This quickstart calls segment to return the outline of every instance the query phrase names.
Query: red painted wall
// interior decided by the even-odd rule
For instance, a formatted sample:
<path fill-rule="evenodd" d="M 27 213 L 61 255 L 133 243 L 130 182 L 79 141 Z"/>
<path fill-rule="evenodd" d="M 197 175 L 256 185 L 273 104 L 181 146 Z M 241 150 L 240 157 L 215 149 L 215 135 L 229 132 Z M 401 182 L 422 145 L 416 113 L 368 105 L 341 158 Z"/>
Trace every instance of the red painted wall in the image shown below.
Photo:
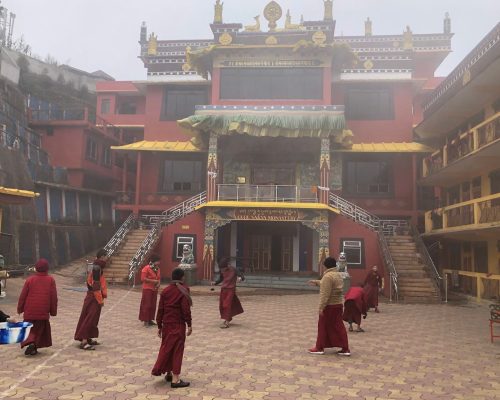
<path fill-rule="evenodd" d="M 198 211 L 187 216 L 181 220 L 163 229 L 161 238 L 157 248 L 157 251 L 161 258 L 160 267 L 162 278 L 170 278 L 172 270 L 177 267 L 179 263 L 172 261 L 173 251 L 175 243 L 174 240 L 176 234 L 183 234 L 196 235 L 196 242 L 195 261 L 198 266 L 197 275 L 200 280 L 203 276 L 203 258 L 204 236 L 204 212 Z"/>
<path fill-rule="evenodd" d="M 83 125 L 78 127 L 53 127 L 53 134 L 51 135 L 44 134 L 42 137 L 42 148 L 48 152 L 51 165 L 59 167 L 76 168 L 81 168 L 85 154 L 85 138 L 84 129 Z"/>
<path fill-rule="evenodd" d="M 394 120 L 347 120 L 347 127 L 352 130 L 354 135 L 353 142 L 358 143 L 393 142 L 413 142 L 413 117 L 412 113 L 413 97 L 413 88 L 412 83 L 399 83 L 392 84 L 394 99 Z M 345 104 L 345 95 L 349 84 L 341 84 L 333 86 L 332 104 L 340 105 Z"/>
<path fill-rule="evenodd" d="M 331 214 L 329 219 L 330 231 L 330 255 L 337 259 L 341 248 L 340 240 L 345 238 L 356 239 L 363 239 L 364 243 L 364 268 L 349 268 L 348 270 L 351 277 L 351 286 L 357 286 L 364 281 L 366 275 L 373 265 L 377 265 L 380 273 L 384 276 L 384 287 L 388 289 L 388 277 L 385 272 L 378 245 L 378 241 L 376 233 L 342 216 Z"/>

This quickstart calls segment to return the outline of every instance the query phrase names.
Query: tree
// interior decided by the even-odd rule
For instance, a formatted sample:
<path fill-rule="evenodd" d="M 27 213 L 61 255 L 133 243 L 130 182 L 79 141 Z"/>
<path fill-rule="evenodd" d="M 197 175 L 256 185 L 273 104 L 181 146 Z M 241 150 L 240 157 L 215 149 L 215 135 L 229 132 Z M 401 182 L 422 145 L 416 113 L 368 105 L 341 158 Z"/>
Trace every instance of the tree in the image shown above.
<path fill-rule="evenodd" d="M 12 45 L 12 49 L 16 51 L 26 55 L 31 56 L 31 47 L 26 41 L 23 34 L 21 37 L 14 41 Z"/>

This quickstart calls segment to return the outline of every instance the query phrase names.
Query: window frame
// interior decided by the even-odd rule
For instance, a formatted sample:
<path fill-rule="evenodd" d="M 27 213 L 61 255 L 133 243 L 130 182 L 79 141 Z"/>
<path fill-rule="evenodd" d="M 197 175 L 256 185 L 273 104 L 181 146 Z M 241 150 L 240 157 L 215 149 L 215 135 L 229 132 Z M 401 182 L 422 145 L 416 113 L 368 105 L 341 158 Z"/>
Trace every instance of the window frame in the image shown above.
<path fill-rule="evenodd" d="M 101 98 L 100 113 L 102 115 L 107 115 L 111 114 L 111 99 L 109 98 L 103 98 L 102 100 Z"/>
<path fill-rule="evenodd" d="M 85 158 L 88 160 L 96 163 L 98 160 L 98 143 L 93 137 L 89 136 L 88 136 L 86 140 Z"/>
<path fill-rule="evenodd" d="M 345 252 L 346 254 L 348 268 L 353 269 L 365 269 L 365 242 L 363 238 L 340 238 L 340 252 Z M 351 246 L 347 246 L 348 249 L 352 249 L 359 248 L 360 259 L 360 263 L 355 263 L 349 262 L 349 258 L 347 253 L 345 243 L 347 242 L 359 242 L 360 246 L 359 247 Z"/>
<path fill-rule="evenodd" d="M 355 86 L 346 89 L 344 101 L 346 112 L 346 119 L 356 121 L 367 121 L 369 120 L 384 121 L 394 120 L 396 116 L 394 96 L 394 91 L 392 87 L 384 86 L 377 86 L 359 87 Z M 387 95 L 388 103 L 386 111 L 382 109 L 382 104 L 384 104 L 381 100 L 383 95 Z M 376 94 L 378 98 L 365 104 L 361 103 L 374 96 Z M 379 107 L 376 111 L 374 107 Z M 358 96 L 355 101 L 355 95 Z"/>
<path fill-rule="evenodd" d="M 111 150 L 110 146 L 105 145 L 107 146 L 103 146 L 102 154 L 102 158 L 101 163 L 104 167 L 109 168 L 111 168 L 113 164 L 113 159 Z"/>
<path fill-rule="evenodd" d="M 158 190 L 160 193 L 184 195 L 188 195 L 196 193 L 204 189 L 205 180 L 203 172 L 204 170 L 204 162 L 200 159 L 188 159 L 169 158 L 161 160 L 161 170 L 159 175 Z M 175 163 L 178 162 L 189 162 L 193 163 L 193 174 L 196 169 L 196 164 L 198 162 L 199 182 L 194 181 L 176 181 L 172 175 L 168 177 L 173 179 L 167 181 L 167 175 L 166 177 L 167 170 L 171 171 L 171 167 L 167 169 L 167 163 Z M 176 190 L 174 186 L 176 183 L 185 184 L 190 182 L 191 186 L 188 190 Z M 196 183 L 198 183 L 198 187 L 196 187 Z"/>
<path fill-rule="evenodd" d="M 384 159 L 368 156 L 359 156 L 344 159 L 342 168 L 343 178 L 343 190 L 345 194 L 352 197 L 369 198 L 390 198 L 394 197 L 395 190 L 394 183 L 395 182 L 394 175 L 394 159 L 391 157 Z M 358 175 L 357 166 L 354 172 L 355 178 L 354 176 L 356 187 L 353 191 L 349 181 L 350 169 L 350 164 L 357 164 L 361 163 L 377 163 L 380 172 L 380 164 L 384 163 L 387 165 L 388 175 L 387 182 L 376 182 L 368 185 L 370 190 L 371 185 L 372 187 L 378 186 L 378 190 L 382 186 L 387 186 L 387 191 L 359 191 Z"/>
<path fill-rule="evenodd" d="M 209 93 L 207 87 L 201 86 L 177 86 L 167 86 L 163 92 L 163 96 L 162 105 L 160 113 L 160 120 L 165 121 L 177 121 L 186 118 L 195 113 L 195 106 L 207 104 L 209 101 Z M 178 99 L 176 99 L 176 109 L 174 110 L 169 109 L 174 99 L 170 99 L 168 98 L 181 95 L 186 95 L 185 101 L 186 101 L 187 96 L 200 97 L 200 101 L 196 100 L 194 105 L 193 103 L 192 111 L 188 112 L 180 112 L 177 109 L 178 103 Z M 185 105 L 186 109 L 187 105 Z"/>
<path fill-rule="evenodd" d="M 196 261 L 196 235 L 192 234 L 187 234 L 182 233 L 174 235 L 174 242 L 173 240 L 174 245 L 172 253 L 172 261 L 176 262 L 180 262 L 182 258 L 182 246 L 186 244 L 192 245 L 191 246 L 193 253 L 194 260 Z M 179 250 L 181 254 L 179 256 Z"/>

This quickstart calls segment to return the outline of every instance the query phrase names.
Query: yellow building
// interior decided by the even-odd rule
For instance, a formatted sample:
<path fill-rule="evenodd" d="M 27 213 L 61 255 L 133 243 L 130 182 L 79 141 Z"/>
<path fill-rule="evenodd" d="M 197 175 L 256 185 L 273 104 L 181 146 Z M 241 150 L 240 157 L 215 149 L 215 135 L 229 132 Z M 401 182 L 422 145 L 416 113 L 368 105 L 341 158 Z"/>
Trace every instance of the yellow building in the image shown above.
<path fill-rule="evenodd" d="M 434 249 L 441 270 L 448 276 L 448 285 L 479 298 L 500 298 L 500 104 L 500 22 L 471 52 L 434 91 L 423 105 L 424 119 L 414 130 L 424 143 L 438 150 L 423 160 L 420 183 L 423 192 L 436 201 L 426 207 L 425 220 L 425 240 Z"/>

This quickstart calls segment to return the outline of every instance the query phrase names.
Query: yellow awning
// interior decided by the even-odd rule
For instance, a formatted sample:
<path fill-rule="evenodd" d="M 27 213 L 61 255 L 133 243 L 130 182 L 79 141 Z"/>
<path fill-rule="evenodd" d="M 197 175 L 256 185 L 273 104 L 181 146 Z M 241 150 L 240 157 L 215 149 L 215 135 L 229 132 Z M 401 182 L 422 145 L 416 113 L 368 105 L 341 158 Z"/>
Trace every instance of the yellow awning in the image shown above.
<path fill-rule="evenodd" d="M 115 150 L 124 151 L 149 151 L 172 152 L 200 152 L 201 150 L 189 141 L 182 142 L 178 141 L 173 142 L 165 141 L 142 141 L 120 146 L 111 146 L 111 149 Z"/>
<path fill-rule="evenodd" d="M 337 149 L 333 152 L 365 153 L 432 153 L 436 150 L 426 145 L 414 142 L 402 142 L 394 143 L 382 142 L 380 143 L 363 143 L 353 144 L 352 149 Z"/>
<path fill-rule="evenodd" d="M 0 194 L 1 194 L 18 197 L 31 198 L 38 197 L 40 193 L 38 193 L 31 191 L 16 189 L 12 188 L 8 188 L 1 186 L 0 187 Z"/>

